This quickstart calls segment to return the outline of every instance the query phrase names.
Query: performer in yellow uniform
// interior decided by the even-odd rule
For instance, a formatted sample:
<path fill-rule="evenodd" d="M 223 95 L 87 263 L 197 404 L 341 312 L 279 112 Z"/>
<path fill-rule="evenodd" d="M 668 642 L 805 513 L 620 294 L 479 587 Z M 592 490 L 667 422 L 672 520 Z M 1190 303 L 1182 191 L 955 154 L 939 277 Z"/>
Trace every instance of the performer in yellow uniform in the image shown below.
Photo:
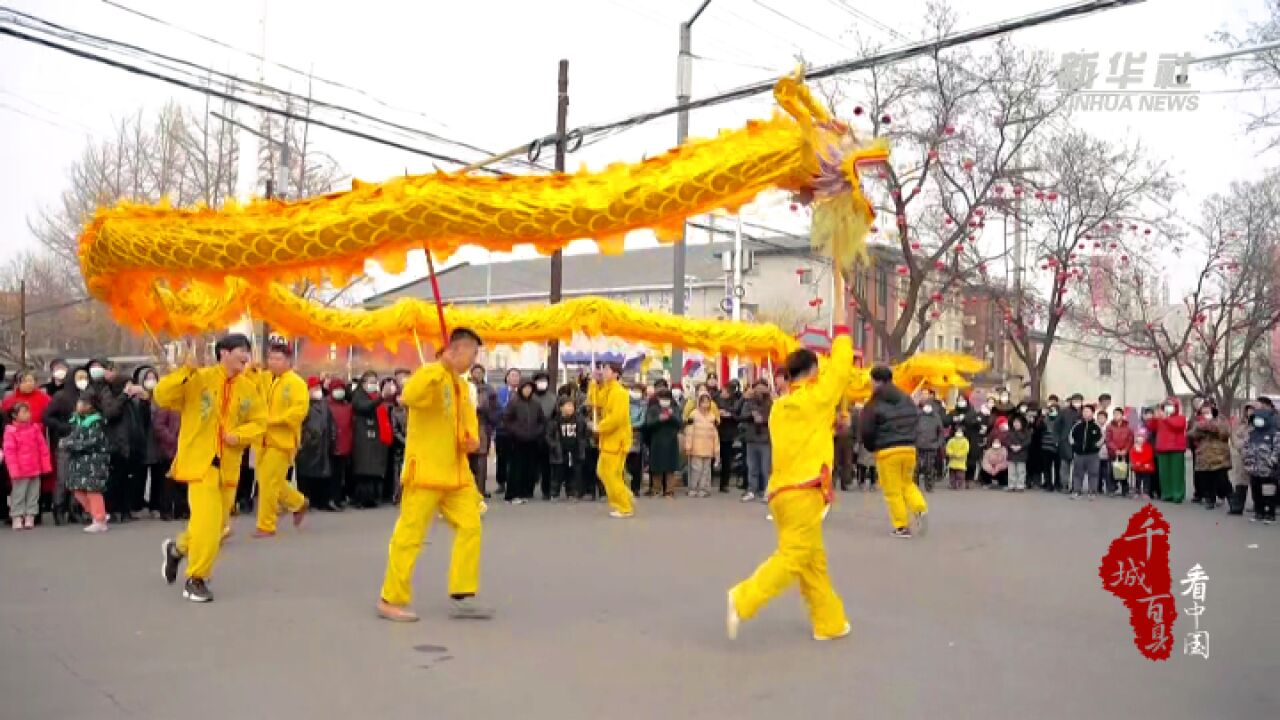
<path fill-rule="evenodd" d="M 473 367 L 481 338 L 468 328 L 455 328 L 439 361 L 419 368 L 405 383 L 401 398 L 408 411 L 400 513 L 390 540 L 388 563 L 376 611 L 382 618 L 403 623 L 419 620 L 410 607 L 414 566 L 432 520 L 438 512 L 455 531 L 448 584 L 454 618 L 488 619 L 493 611 L 476 605 L 473 598 L 478 589 L 481 536 L 482 499 L 476 488 L 467 455 L 478 447 L 477 416 L 464 375 Z"/>
<path fill-rule="evenodd" d="M 267 357 L 268 373 L 262 374 L 267 412 L 266 432 L 258 451 L 256 474 L 258 485 L 257 526 L 254 537 L 262 538 L 275 536 L 279 505 L 283 504 L 293 515 L 293 525 L 300 528 L 308 508 L 307 500 L 301 493 L 287 482 L 287 475 L 300 441 L 301 425 L 307 414 L 310 402 L 306 382 L 291 369 L 292 351 L 289 345 L 281 343 L 269 347 Z"/>
<path fill-rule="evenodd" d="M 815 639 L 826 640 L 845 636 L 851 631 L 842 603 L 830 584 L 821 525 L 832 496 L 831 476 L 834 457 L 833 429 L 837 408 L 852 378 L 854 355 L 847 328 L 839 327 L 828 364 L 820 371 L 816 354 L 805 349 L 794 352 L 786 360 L 789 393 L 774 400 L 769 422 L 774 465 L 767 489 L 770 512 L 778 532 L 778 549 L 748 578 L 729 591 L 726 627 L 730 640 L 736 637 L 741 620 L 752 618 L 762 607 L 797 580 L 809 611 Z"/>
<path fill-rule="evenodd" d="M 624 464 L 632 443 L 632 435 L 629 392 L 617 381 L 622 372 L 619 363 L 605 363 L 602 368 L 603 384 L 592 387 L 590 401 L 599 413 L 594 430 L 599 435 L 599 457 L 597 470 L 598 476 L 604 486 L 611 509 L 611 518 L 628 518 L 634 515 L 633 496 L 624 479 Z"/>
<path fill-rule="evenodd" d="M 257 386 L 243 372 L 250 361 L 251 343 L 243 334 L 231 334 L 220 339 L 215 346 L 216 365 L 197 369 L 190 360 L 160 380 L 153 393 L 153 401 L 162 407 L 181 413 L 181 424 L 176 455 L 170 473 L 176 481 L 188 484 L 190 519 L 186 530 L 175 539 L 166 539 L 163 544 L 164 561 L 162 573 L 167 583 L 174 583 L 182 557 L 189 559 L 183 597 L 194 602 L 208 602 L 214 599 L 207 586 L 218 554 L 225 519 L 234 500 L 244 450 L 263 436 L 266 426 L 266 410 Z"/>

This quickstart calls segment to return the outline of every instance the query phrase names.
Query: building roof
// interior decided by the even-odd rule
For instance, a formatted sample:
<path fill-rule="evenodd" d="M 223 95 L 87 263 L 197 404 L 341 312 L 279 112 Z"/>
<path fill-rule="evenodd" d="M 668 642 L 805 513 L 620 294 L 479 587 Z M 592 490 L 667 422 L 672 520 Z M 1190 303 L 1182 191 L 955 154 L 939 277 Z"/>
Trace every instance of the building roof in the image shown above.
<path fill-rule="evenodd" d="M 607 256 L 598 253 L 563 256 L 563 294 L 569 297 L 635 289 L 658 290 L 671 288 L 673 284 L 673 250 L 669 245 L 656 248 L 629 251 L 622 255 Z M 550 257 L 476 265 L 464 263 L 440 272 L 438 278 L 442 300 L 449 302 L 482 301 L 488 297 L 494 301 L 511 300 L 533 301 L 549 299 L 550 273 Z M 722 283 L 724 275 L 720 256 L 732 246 L 726 243 L 687 245 L 686 277 L 689 284 Z M 432 298 L 429 278 L 423 278 L 373 296 L 366 301 L 367 305 L 387 305 L 403 297 Z"/>

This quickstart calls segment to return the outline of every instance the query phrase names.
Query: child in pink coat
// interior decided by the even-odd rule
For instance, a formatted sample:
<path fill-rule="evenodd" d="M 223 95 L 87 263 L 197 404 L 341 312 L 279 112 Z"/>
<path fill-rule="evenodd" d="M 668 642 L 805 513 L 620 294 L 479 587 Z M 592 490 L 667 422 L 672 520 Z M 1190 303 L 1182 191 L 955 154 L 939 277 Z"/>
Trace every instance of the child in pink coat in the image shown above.
<path fill-rule="evenodd" d="M 42 475 L 52 472 L 50 452 L 42 425 L 33 422 L 31 408 L 25 402 L 17 402 L 11 409 L 11 424 L 5 428 L 3 443 L 3 456 L 9 470 L 12 488 L 9 500 L 11 518 L 15 530 L 35 528 L 35 516 L 39 513 L 40 479 Z"/>

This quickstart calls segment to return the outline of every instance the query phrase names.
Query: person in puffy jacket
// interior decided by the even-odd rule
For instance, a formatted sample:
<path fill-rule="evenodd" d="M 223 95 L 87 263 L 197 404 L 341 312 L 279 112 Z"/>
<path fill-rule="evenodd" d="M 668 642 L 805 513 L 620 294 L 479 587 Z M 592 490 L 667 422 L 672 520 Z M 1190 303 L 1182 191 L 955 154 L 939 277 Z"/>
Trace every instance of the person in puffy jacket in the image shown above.
<path fill-rule="evenodd" d="M 71 431 L 59 444 L 68 451 L 67 489 L 72 492 L 86 514 L 93 521 L 84 530 L 89 533 L 100 533 L 108 530 L 108 516 L 103 495 L 108 485 L 110 453 L 104 423 L 96 405 L 100 398 L 99 394 L 85 390 L 77 401 L 71 424 Z"/>
<path fill-rule="evenodd" d="M 769 432 L 769 420 L 773 403 L 772 393 L 766 381 L 760 378 L 747 392 L 741 407 L 740 424 L 744 445 L 748 478 L 747 489 L 740 500 L 747 502 L 754 500 L 765 501 L 767 485 L 771 468 L 772 455 Z M 840 468 L 840 439 L 836 437 L 836 467 Z M 846 490 L 851 477 L 841 478 L 842 487 Z M 848 454 L 852 456 L 853 441 L 851 436 L 848 441 Z"/>
<path fill-rule="evenodd" d="M 1116 495 L 1120 497 L 1128 496 L 1130 487 L 1129 477 L 1116 477 L 1115 472 L 1116 463 L 1129 463 L 1129 454 L 1134 444 L 1134 433 L 1129 425 L 1122 408 L 1115 408 L 1112 419 L 1104 431 L 1104 443 L 1112 469 L 1112 478 L 1117 486 Z M 1131 467 L 1128 474 L 1132 474 Z"/>
<path fill-rule="evenodd" d="M 920 403 L 920 413 L 918 418 L 915 443 L 917 458 L 917 483 L 927 491 L 931 492 L 935 482 L 941 479 L 941 451 L 944 441 L 944 418 L 940 416 L 934 402 L 927 398 Z"/>
<path fill-rule="evenodd" d="M 1155 499 L 1155 485 L 1156 471 L 1154 447 L 1149 441 L 1145 430 L 1141 430 L 1134 435 L 1133 445 L 1129 455 L 1130 467 L 1134 480 L 1135 498 Z"/>
<path fill-rule="evenodd" d="M 330 377 L 327 384 L 329 409 L 333 418 L 335 431 L 332 449 L 332 459 L 333 475 L 331 484 L 334 489 L 331 496 L 340 508 L 346 504 L 349 495 L 351 472 L 351 459 L 353 450 L 354 418 L 353 409 L 348 395 L 349 389 L 346 382 L 340 377 Z"/>
<path fill-rule="evenodd" d="M 1156 409 L 1148 425 L 1149 432 L 1154 432 L 1156 437 L 1155 444 L 1157 471 L 1161 499 L 1169 502 L 1180 503 L 1185 499 L 1185 483 L 1186 475 L 1185 458 L 1187 447 L 1187 418 L 1181 414 L 1180 401 L 1176 398 L 1169 398 L 1162 407 Z"/>
<path fill-rule="evenodd" d="M 189 515 L 186 485 L 175 481 L 169 474 L 173 460 L 176 455 L 181 419 L 179 413 L 154 403 L 149 403 L 151 411 L 151 443 L 149 447 L 148 459 L 152 462 L 150 470 L 152 483 L 152 507 L 158 511 L 161 520 L 186 519 Z"/>
<path fill-rule="evenodd" d="M 24 402 L 18 402 L 10 406 L 9 414 L 10 422 L 4 429 L 3 446 L 3 458 L 10 474 L 11 490 L 9 501 L 10 516 L 15 530 L 35 528 L 35 520 L 39 512 L 40 488 L 40 477 L 52 471 L 50 454 L 43 427 L 34 421 L 31 408 Z"/>
<path fill-rule="evenodd" d="M 562 489 L 566 498 L 579 502 L 586 494 L 586 479 L 594 481 L 592 474 L 584 469 L 589 433 L 588 424 L 583 414 L 579 412 L 574 400 L 562 395 L 555 416 L 546 423 L 546 441 L 552 472 L 551 501 L 559 500 Z"/>
<path fill-rule="evenodd" d="M 1208 510 L 1215 508 L 1217 500 L 1229 497 L 1231 490 L 1231 483 L 1228 474 L 1231 467 L 1230 428 L 1225 419 L 1219 417 L 1219 410 L 1212 404 L 1207 402 L 1202 404 L 1197 418 L 1188 435 L 1188 439 L 1195 451 L 1193 455 L 1194 466 L 1193 502 L 1202 502 Z"/>
<path fill-rule="evenodd" d="M 1046 492 L 1056 492 L 1062 490 L 1063 482 L 1059 460 L 1059 444 L 1064 441 L 1059 432 L 1058 423 L 1061 411 L 1056 396 L 1050 396 L 1045 412 L 1038 418 L 1034 428 L 1035 443 L 1031 452 L 1037 459 L 1031 464 L 1038 468 L 1038 483 Z"/>
<path fill-rule="evenodd" d="M 917 455 L 916 448 L 920 411 L 910 397 L 892 383 L 892 370 L 883 366 L 875 366 L 871 372 L 873 387 L 872 397 L 861 413 L 861 441 L 868 450 L 875 453 L 877 474 L 894 529 L 893 536 L 901 538 L 911 538 L 913 533 L 908 526 L 908 512 L 915 514 L 921 534 L 926 530 L 925 522 L 928 506 L 914 480 Z"/>
<path fill-rule="evenodd" d="M 1021 415 L 1014 415 L 1012 419 L 1012 425 L 1006 437 L 1009 450 L 1009 466 L 1008 491 L 1015 492 L 1025 491 L 1027 479 L 1027 464 L 1029 456 L 1032 433 L 1030 429 L 1026 427 L 1026 420 Z"/>
<path fill-rule="evenodd" d="M 720 457 L 722 445 L 719 432 L 722 423 L 721 409 L 712 400 L 710 395 L 705 392 L 697 398 L 697 406 L 687 421 L 684 431 L 685 443 L 685 454 L 689 462 L 689 497 L 708 497 L 711 483 L 711 472 L 714 461 Z"/>
<path fill-rule="evenodd" d="M 1270 524 L 1275 522 L 1278 484 L 1280 472 L 1280 440 L 1277 436 L 1277 423 L 1275 410 L 1268 398 L 1258 398 L 1258 403 L 1250 420 L 1251 426 L 1250 434 L 1242 451 L 1242 464 L 1249 475 L 1254 509 L 1254 515 L 1251 520 Z"/>
<path fill-rule="evenodd" d="M 334 446 L 336 427 L 330 404 L 327 399 L 322 381 L 317 377 L 309 377 L 307 381 L 309 398 L 307 415 L 303 420 L 297 453 L 294 460 L 299 489 L 307 497 L 311 507 L 327 512 L 339 512 L 343 509 L 336 503 L 338 489 L 334 485 L 334 458 L 331 453 Z"/>
<path fill-rule="evenodd" d="M 1008 467 L 1008 451 L 1005 447 L 1002 440 L 995 438 L 989 447 L 984 450 L 981 468 L 983 476 L 983 482 L 993 488 L 998 487 L 1000 476 L 1007 473 Z"/>
<path fill-rule="evenodd" d="M 1080 420 L 1071 429 L 1069 436 L 1073 458 L 1072 467 L 1072 498 L 1076 499 L 1086 494 L 1091 501 L 1099 490 L 1100 476 L 1098 470 L 1100 461 L 1099 452 L 1103 442 L 1103 431 L 1094 418 L 1094 409 L 1090 404 L 1081 408 Z"/>
<path fill-rule="evenodd" d="M 950 488 L 954 490 L 967 488 L 967 460 L 969 453 L 969 443 L 960 426 L 956 425 L 952 427 L 951 436 L 946 445 L 946 453 L 950 478 Z"/>
<path fill-rule="evenodd" d="M 72 432 L 77 403 L 80 396 L 89 386 L 89 374 L 87 366 L 75 369 L 72 377 L 52 397 L 44 412 L 42 420 L 47 430 L 50 447 L 54 454 L 55 484 L 52 500 L 52 513 L 55 524 L 60 525 L 74 516 L 79 519 L 81 512 L 67 488 L 67 473 L 70 461 L 68 452 L 61 444 L 61 440 Z"/>
<path fill-rule="evenodd" d="M 511 476 L 507 482 L 504 499 L 510 503 L 519 505 L 528 502 L 533 496 L 534 484 L 539 473 L 540 451 L 544 442 L 546 419 L 539 404 L 534 397 L 535 384 L 531 381 L 525 381 L 521 385 L 515 398 L 510 401 L 503 413 L 502 427 L 514 443 L 513 464 L 511 468 Z"/>

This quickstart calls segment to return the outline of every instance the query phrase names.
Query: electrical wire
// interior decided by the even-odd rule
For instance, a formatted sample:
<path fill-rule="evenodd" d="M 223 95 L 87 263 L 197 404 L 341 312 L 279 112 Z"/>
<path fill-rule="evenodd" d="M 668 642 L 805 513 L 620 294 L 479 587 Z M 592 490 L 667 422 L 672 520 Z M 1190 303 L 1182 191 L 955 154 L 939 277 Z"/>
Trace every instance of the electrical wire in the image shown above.
<path fill-rule="evenodd" d="M 262 112 L 307 123 L 389 147 L 460 166 L 468 165 L 468 161 L 415 147 L 315 118 L 298 114 L 213 88 L 205 87 L 151 70 L 25 33 L 9 27 L 0 26 L 0 35 L 6 35 L 135 74 L 158 80 L 202 94 L 246 106 Z M 504 171 L 488 168 L 479 168 L 486 172 L 497 175 L 507 175 Z"/>
<path fill-rule="evenodd" d="M 816 36 L 828 41 L 843 51 L 848 49 L 842 42 L 831 37 L 762 2 L 762 0 L 751 0 L 754 4 L 787 21 L 807 31 Z"/>
<path fill-rule="evenodd" d="M 77 42 L 94 47 L 99 50 L 116 52 L 140 60 L 145 60 L 168 71 L 185 75 L 193 82 L 206 85 L 209 77 L 215 76 L 235 85 L 252 89 L 260 96 L 278 95 L 289 101 L 325 109 L 338 113 L 342 119 L 350 122 L 349 115 L 404 133 L 463 148 L 485 155 L 493 155 L 490 151 L 447 138 L 431 132 L 378 117 L 353 108 L 302 95 L 259 81 L 248 80 L 235 75 L 132 44 L 81 31 L 23 12 L 0 6 L 0 11 L 12 14 L 11 23 L 27 30 L 55 36 L 66 42 Z M 547 168 L 521 160 L 516 160 L 537 169 L 547 170 Z"/>

